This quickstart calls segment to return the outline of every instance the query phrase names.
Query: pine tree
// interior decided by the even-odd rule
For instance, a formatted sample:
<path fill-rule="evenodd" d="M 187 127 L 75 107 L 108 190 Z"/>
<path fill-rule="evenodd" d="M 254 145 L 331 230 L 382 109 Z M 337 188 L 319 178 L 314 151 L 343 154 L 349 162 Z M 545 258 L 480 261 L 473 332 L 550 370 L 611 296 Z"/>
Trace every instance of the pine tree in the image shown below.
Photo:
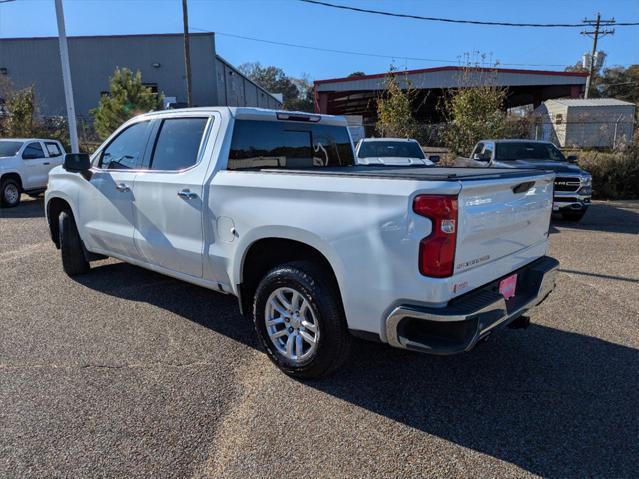
<path fill-rule="evenodd" d="M 125 121 L 137 115 L 150 111 L 161 109 L 163 96 L 152 92 L 151 88 L 143 86 L 140 70 L 133 74 L 129 69 L 117 67 L 110 79 L 109 95 L 102 95 L 97 108 L 90 110 L 95 119 L 94 126 L 96 131 L 102 139 L 106 138 Z"/>

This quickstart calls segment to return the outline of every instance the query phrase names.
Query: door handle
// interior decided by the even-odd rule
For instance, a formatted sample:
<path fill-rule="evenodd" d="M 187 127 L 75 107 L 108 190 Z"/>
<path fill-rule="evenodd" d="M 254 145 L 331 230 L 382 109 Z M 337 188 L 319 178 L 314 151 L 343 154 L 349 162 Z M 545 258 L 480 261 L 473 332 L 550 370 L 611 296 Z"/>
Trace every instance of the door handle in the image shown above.
<path fill-rule="evenodd" d="M 44 162 L 43 165 L 50 165 L 50 162 Z"/>
<path fill-rule="evenodd" d="M 122 192 L 126 192 L 130 191 L 130 187 L 124 183 L 120 183 L 115 186 L 115 187 L 118 191 Z"/>
<path fill-rule="evenodd" d="M 184 189 L 182 190 L 177 192 L 178 196 L 187 200 L 195 199 L 198 195 L 197 194 L 192 192 L 188 189 Z"/>

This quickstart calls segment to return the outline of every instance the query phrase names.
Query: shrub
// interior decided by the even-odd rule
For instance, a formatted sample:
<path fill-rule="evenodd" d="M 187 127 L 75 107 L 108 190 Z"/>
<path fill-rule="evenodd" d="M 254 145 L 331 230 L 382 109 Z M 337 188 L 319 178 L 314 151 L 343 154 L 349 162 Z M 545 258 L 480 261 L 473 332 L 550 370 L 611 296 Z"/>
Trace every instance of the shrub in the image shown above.
<path fill-rule="evenodd" d="M 399 81 L 397 72 L 392 68 L 386 76 L 384 86 L 384 91 L 381 97 L 377 99 L 377 110 L 378 120 L 376 126 L 377 131 L 382 137 L 415 138 L 418 133 L 418 125 L 413 115 L 412 108 L 412 101 L 415 96 L 415 92 L 407 78 L 405 79 L 406 87 L 402 88 Z"/>
<path fill-rule="evenodd" d="M 36 136 L 37 125 L 36 118 L 35 90 L 31 87 L 16 92 L 12 92 L 7 101 L 6 107 L 8 115 L 6 119 L 3 123 L 3 134 L 9 137 L 31 137 Z"/>
<path fill-rule="evenodd" d="M 507 92 L 505 88 L 496 85 L 494 72 L 469 65 L 462 70 L 458 78 L 460 88 L 452 91 L 446 95 L 438 106 L 448 124 L 443 133 L 444 143 L 454 154 L 468 156 L 476 143 L 481 139 L 494 138 L 515 137 L 519 136 L 519 125 L 509 121 L 504 108 Z"/>
<path fill-rule="evenodd" d="M 621 152 L 609 153 L 590 151 L 580 153 L 578 163 L 580 167 L 592 174 L 593 180 L 593 197 L 599 199 L 639 199 L 639 145 L 635 144 Z"/>

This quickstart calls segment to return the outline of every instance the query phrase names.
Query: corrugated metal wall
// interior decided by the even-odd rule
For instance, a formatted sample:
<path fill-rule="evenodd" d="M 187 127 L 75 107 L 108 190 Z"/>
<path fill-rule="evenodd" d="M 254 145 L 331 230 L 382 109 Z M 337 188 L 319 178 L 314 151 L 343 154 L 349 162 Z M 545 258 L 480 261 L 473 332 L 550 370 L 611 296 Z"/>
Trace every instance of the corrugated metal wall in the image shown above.
<path fill-rule="evenodd" d="M 76 112 L 81 116 L 88 116 L 90 109 L 97 106 L 101 92 L 108 91 L 110 77 L 117 66 L 141 71 L 143 83 L 156 84 L 158 89 L 168 97 L 176 97 L 178 102 L 186 103 L 186 95 L 183 44 L 183 36 L 178 34 L 163 35 L 143 35 L 88 37 L 69 37 L 69 47 Z M 39 111 L 43 116 L 66 115 L 66 110 L 57 37 L 44 38 L 0 39 L 0 68 L 6 68 L 8 77 L 18 89 L 33 85 L 36 89 Z M 216 56 L 214 34 L 192 34 L 190 41 L 192 70 L 193 106 L 259 106 L 267 108 L 281 108 L 281 104 L 269 94 L 255 85 L 222 59 Z"/>
<path fill-rule="evenodd" d="M 282 108 L 282 104 L 268 92 L 257 85 L 218 55 L 216 62 L 217 80 L 217 88 L 220 105 L 233 106 L 245 106 L 277 109 Z"/>

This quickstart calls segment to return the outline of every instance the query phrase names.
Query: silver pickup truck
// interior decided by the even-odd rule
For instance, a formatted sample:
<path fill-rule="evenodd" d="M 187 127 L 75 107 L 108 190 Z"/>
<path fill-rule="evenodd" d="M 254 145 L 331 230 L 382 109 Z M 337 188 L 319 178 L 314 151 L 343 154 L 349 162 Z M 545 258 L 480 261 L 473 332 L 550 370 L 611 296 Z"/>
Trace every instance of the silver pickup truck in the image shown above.
<path fill-rule="evenodd" d="M 553 212 L 561 214 L 564 220 L 578 221 L 583 218 L 591 201 L 592 189 L 592 179 L 590 174 L 576 166 L 576 156 L 565 157 L 559 149 L 551 142 L 531 140 L 501 140 L 483 140 L 477 143 L 469 159 L 461 156 L 456 159 L 455 166 L 462 167 L 479 167 L 541 169 L 555 172 L 556 176 L 554 184 Z"/>

